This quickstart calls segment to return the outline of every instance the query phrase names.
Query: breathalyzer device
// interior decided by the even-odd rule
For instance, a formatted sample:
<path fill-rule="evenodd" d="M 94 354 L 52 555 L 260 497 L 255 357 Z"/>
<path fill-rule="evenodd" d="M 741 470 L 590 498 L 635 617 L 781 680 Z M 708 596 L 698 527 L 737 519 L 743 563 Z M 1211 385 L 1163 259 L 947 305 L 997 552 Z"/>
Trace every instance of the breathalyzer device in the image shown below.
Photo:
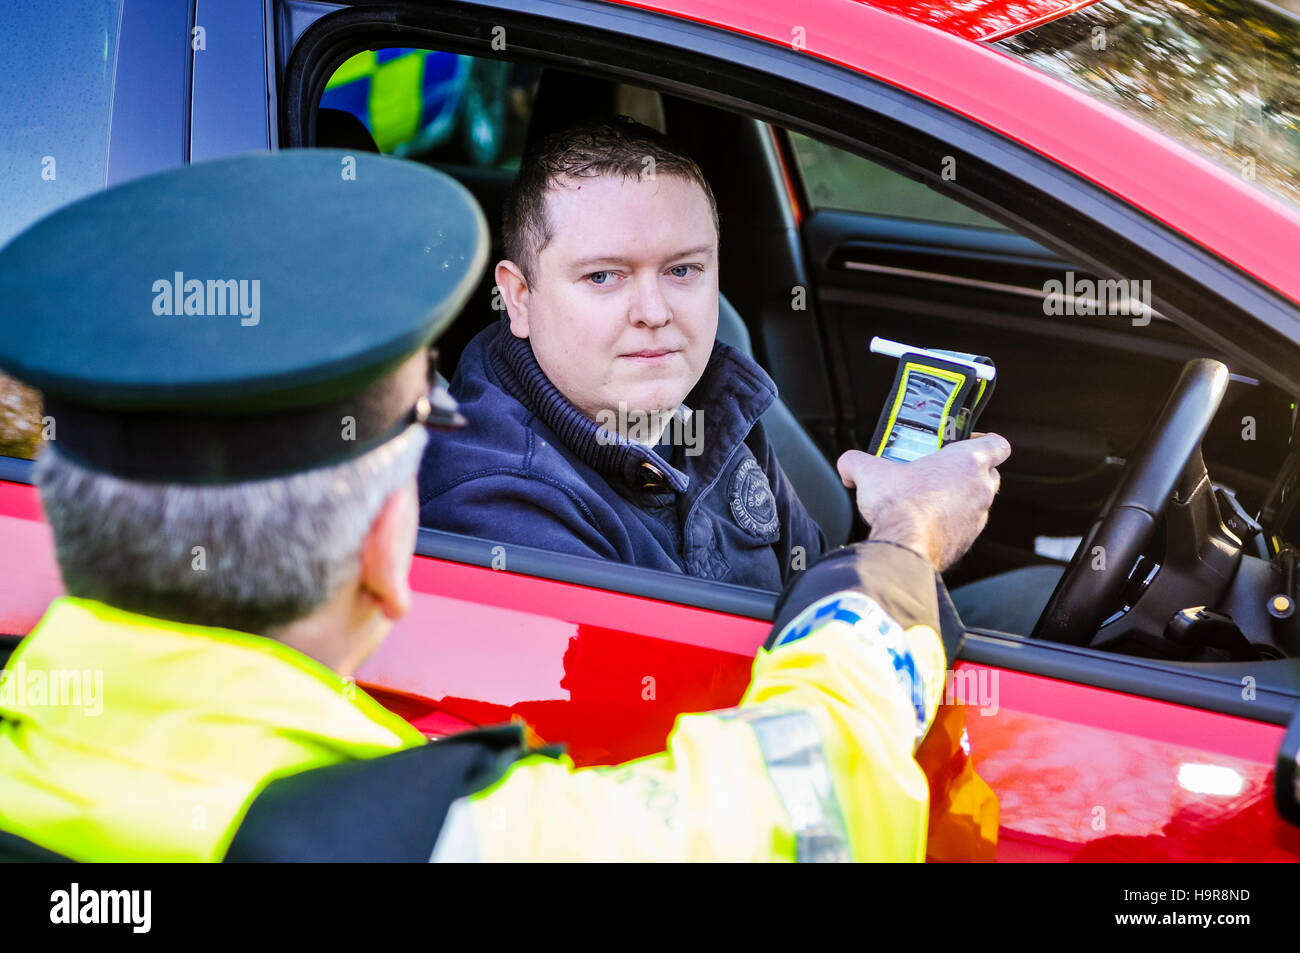
<path fill-rule="evenodd" d="M 996 370 L 990 358 L 962 352 L 916 347 L 874 336 L 869 344 L 871 352 L 897 358 L 899 363 L 890 397 L 883 409 L 869 448 L 870 454 L 902 462 L 907 462 L 936 451 L 948 442 L 968 438 L 994 390 Z"/>

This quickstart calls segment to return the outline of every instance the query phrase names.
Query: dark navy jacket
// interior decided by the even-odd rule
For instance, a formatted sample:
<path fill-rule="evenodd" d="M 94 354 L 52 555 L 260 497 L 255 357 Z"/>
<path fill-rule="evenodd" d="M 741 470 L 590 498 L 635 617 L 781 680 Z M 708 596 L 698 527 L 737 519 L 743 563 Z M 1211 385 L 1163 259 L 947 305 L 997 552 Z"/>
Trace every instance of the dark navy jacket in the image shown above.
<path fill-rule="evenodd" d="M 684 404 L 696 413 L 700 454 L 691 456 L 680 443 L 670 451 L 620 440 L 580 413 L 553 385 L 538 366 L 529 341 L 512 336 L 504 319 L 475 336 L 460 360 L 450 388 L 470 423 L 458 432 L 433 434 L 420 468 L 421 524 L 442 530 L 577 555 L 601 557 L 650 568 L 765 589 L 780 589 L 794 571 L 811 565 L 825 549 L 824 536 L 799 501 L 763 431 L 759 418 L 776 397 L 773 382 L 751 359 L 718 341 L 703 376 Z"/>

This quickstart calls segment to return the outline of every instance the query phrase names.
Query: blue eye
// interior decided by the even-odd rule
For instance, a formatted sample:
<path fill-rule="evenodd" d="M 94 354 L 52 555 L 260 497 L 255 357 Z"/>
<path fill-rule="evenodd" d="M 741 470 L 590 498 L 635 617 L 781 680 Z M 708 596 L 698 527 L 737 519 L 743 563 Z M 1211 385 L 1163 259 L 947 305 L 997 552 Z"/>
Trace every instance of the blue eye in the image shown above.
<path fill-rule="evenodd" d="M 595 284 L 600 285 L 611 283 L 607 280 L 601 280 L 606 279 L 613 275 L 613 273 L 609 271 L 594 272 L 586 277 Z"/>
<path fill-rule="evenodd" d="M 680 264 L 671 268 L 670 271 L 675 277 L 682 278 L 689 277 L 692 272 L 703 271 L 700 266 L 692 264 Z"/>

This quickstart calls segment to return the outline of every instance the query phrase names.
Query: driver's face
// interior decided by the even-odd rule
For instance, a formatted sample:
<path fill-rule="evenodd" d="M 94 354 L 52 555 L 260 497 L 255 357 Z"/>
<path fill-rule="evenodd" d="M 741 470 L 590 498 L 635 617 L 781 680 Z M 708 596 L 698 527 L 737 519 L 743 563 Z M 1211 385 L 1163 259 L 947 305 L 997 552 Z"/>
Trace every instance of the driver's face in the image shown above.
<path fill-rule="evenodd" d="M 612 176 L 566 180 L 547 194 L 552 238 L 537 257 L 534 279 L 511 310 L 511 330 L 516 336 L 529 338 L 539 364 L 555 386 L 584 414 L 594 419 L 602 411 L 654 412 L 675 410 L 701 377 L 712 351 L 718 323 L 717 234 L 708 197 L 696 183 L 678 177 L 662 175 L 650 180 Z"/>

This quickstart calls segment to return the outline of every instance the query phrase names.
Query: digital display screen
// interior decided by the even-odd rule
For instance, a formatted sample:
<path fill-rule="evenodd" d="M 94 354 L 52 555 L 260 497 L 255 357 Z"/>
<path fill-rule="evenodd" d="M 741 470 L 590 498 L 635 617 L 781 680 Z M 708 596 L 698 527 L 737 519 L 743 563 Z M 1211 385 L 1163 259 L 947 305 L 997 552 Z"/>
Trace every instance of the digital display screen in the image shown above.
<path fill-rule="evenodd" d="M 939 377 L 914 370 L 907 373 L 904 398 L 897 419 L 938 433 L 944 409 L 956 385 Z"/>
<path fill-rule="evenodd" d="M 893 429 L 888 436 L 881 456 L 901 462 L 908 462 L 936 451 L 940 448 L 937 432 L 923 430 L 899 423 Z"/>
<path fill-rule="evenodd" d="M 893 428 L 887 437 L 881 457 L 907 462 L 937 451 L 940 447 L 939 435 L 944 409 L 957 384 L 939 377 L 910 369 L 905 379 L 903 398 Z"/>

